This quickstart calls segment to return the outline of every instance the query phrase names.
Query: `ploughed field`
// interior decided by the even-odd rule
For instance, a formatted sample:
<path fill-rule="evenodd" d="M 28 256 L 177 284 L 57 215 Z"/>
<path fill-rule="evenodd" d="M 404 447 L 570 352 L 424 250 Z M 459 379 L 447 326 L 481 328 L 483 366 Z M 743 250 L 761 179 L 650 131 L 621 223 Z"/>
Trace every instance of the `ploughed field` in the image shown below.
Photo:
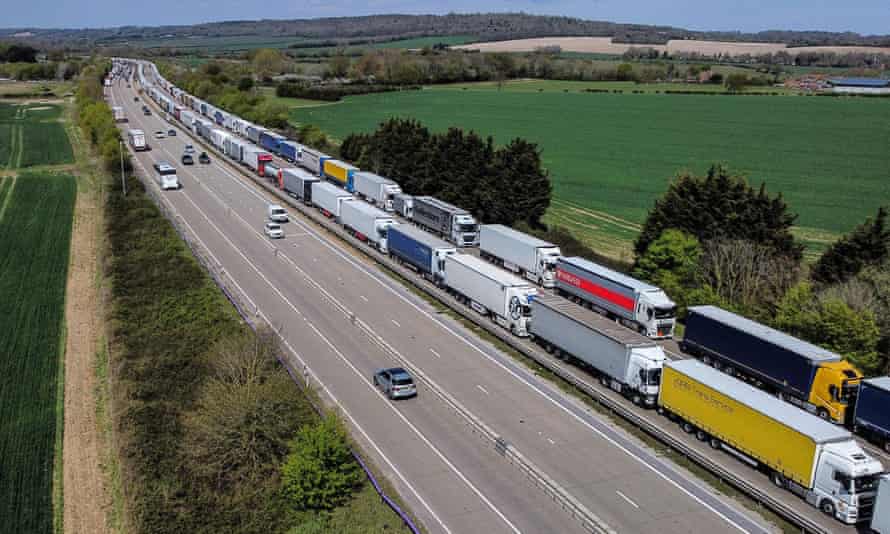
<path fill-rule="evenodd" d="M 58 105 L 38 103 L 17 105 L 0 102 L 0 170 L 23 168 L 44 165 L 59 165 L 73 162 L 73 153 L 64 127 L 60 121 L 61 109 Z"/>
<path fill-rule="evenodd" d="M 3 324 L 0 332 L 0 474 L 0 530 L 7 532 L 53 533 L 53 471 L 56 452 L 61 452 L 61 403 L 60 361 L 62 346 L 65 290 L 76 185 L 71 175 L 28 172 L 15 177 L 0 177 L 0 316 Z"/>
<path fill-rule="evenodd" d="M 752 184 L 766 183 L 770 192 L 783 192 L 793 211 L 799 214 L 797 234 L 814 254 L 890 201 L 890 100 L 880 99 L 801 96 L 754 96 L 585 93 L 582 88 L 599 87 L 597 83 L 533 82 L 508 82 L 501 91 L 493 84 L 459 84 L 410 91 L 350 97 L 340 104 L 292 110 L 293 121 L 315 124 L 341 140 L 351 132 L 372 131 L 380 121 L 392 116 L 414 117 L 437 131 L 456 126 L 493 136 L 500 145 L 518 136 L 538 143 L 554 184 L 554 198 L 546 220 L 567 227 L 599 251 L 618 258 L 630 259 L 632 243 L 647 212 L 675 174 L 685 168 L 703 174 L 712 163 L 721 162 L 746 175 Z"/>

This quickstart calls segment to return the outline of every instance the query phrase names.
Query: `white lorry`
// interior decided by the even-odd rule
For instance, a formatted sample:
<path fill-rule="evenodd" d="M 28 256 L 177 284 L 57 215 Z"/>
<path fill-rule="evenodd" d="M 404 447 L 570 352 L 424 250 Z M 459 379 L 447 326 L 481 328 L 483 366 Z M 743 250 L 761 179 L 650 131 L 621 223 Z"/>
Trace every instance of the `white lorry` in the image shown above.
<path fill-rule="evenodd" d="M 330 183 L 320 181 L 312 183 L 311 187 L 312 195 L 312 204 L 319 208 L 326 217 L 333 218 L 339 218 L 341 213 L 341 208 L 344 203 L 355 200 L 353 196 L 344 190 Z"/>
<path fill-rule="evenodd" d="M 663 349 L 653 341 L 600 315 L 554 295 L 540 294 L 531 301 L 532 319 L 529 326 L 530 335 L 551 354 L 587 366 L 598 376 L 602 384 L 622 394 L 638 405 L 652 407 L 656 404 L 663 365 L 666 359 Z"/>
<path fill-rule="evenodd" d="M 363 202 L 344 202 L 341 206 L 340 221 L 349 232 L 358 239 L 374 246 L 384 254 L 388 253 L 387 240 L 388 229 L 397 223 L 392 216 L 384 211 Z"/>
<path fill-rule="evenodd" d="M 119 106 L 113 106 L 112 109 L 113 117 L 114 121 L 119 123 L 124 122 L 128 122 L 123 107 Z"/>
<path fill-rule="evenodd" d="M 413 209 L 411 218 L 414 223 L 454 243 L 459 247 L 472 247 L 479 245 L 479 226 L 476 220 L 468 211 L 436 198 L 428 196 L 416 196 L 413 201 Z"/>
<path fill-rule="evenodd" d="M 145 135 L 143 131 L 139 129 L 130 129 L 127 133 L 129 143 L 134 151 L 144 151 L 148 149 L 145 138 Z"/>
<path fill-rule="evenodd" d="M 878 534 L 890 534 L 890 474 L 885 474 L 878 480 L 877 489 L 877 494 L 873 510 L 872 518 L 870 526 L 872 530 Z"/>
<path fill-rule="evenodd" d="M 354 191 L 360 198 L 364 198 L 370 203 L 375 205 L 389 212 L 394 211 L 393 200 L 395 195 L 403 193 L 400 187 L 396 182 L 389 179 L 370 172 L 355 172 L 353 176 L 354 184 Z"/>
<path fill-rule="evenodd" d="M 518 337 L 528 337 L 527 324 L 531 315 L 530 303 L 537 293 L 536 288 L 525 281 L 474 256 L 466 254 L 452 254 L 445 257 L 445 267 L 444 286 L 460 300 L 482 315 L 487 316 Z"/>
<path fill-rule="evenodd" d="M 480 253 L 481 257 L 501 266 L 546 288 L 552 288 L 555 284 L 555 271 L 557 260 L 562 256 L 559 247 L 553 244 L 505 226 L 497 224 L 481 225 L 480 240 Z"/>

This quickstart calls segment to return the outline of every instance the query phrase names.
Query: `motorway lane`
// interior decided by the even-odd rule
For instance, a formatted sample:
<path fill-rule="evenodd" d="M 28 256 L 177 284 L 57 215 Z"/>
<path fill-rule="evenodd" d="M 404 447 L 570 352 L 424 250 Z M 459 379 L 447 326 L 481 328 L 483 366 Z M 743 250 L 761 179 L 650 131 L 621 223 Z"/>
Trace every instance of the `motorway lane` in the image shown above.
<path fill-rule="evenodd" d="M 655 476 L 643 463 L 629 458 L 626 453 L 566 414 L 566 410 L 527 384 L 467 347 L 460 337 L 444 330 L 441 325 L 418 316 L 418 311 L 393 300 L 393 290 L 384 283 L 368 283 L 373 277 L 333 256 L 329 246 L 308 227 L 296 223 L 288 226 L 300 227 L 299 249 L 281 248 L 282 254 L 300 262 L 301 267 L 320 280 L 358 315 L 420 367 L 497 430 L 552 476 L 570 488 L 575 495 L 612 524 L 636 531 L 653 530 L 683 531 L 724 529 L 728 526 L 721 518 L 659 476 Z M 261 223 L 265 204 L 261 197 L 236 189 L 247 187 L 233 178 L 230 185 L 224 187 L 225 180 L 210 178 L 210 185 L 232 204 L 233 210 L 257 219 L 257 228 Z M 362 275 L 367 276 L 366 284 L 358 282 Z"/>
<path fill-rule="evenodd" d="M 397 488 L 433 532 L 540 532 L 552 529 L 562 532 L 579 532 L 578 525 L 528 483 L 516 470 L 503 467 L 503 459 L 474 437 L 468 438 L 462 421 L 431 396 L 394 404 L 383 398 L 370 384 L 371 370 L 394 362 L 351 327 L 344 333 L 345 318 L 320 298 L 314 287 L 289 267 L 283 257 L 272 255 L 272 246 L 216 201 L 199 182 L 207 184 L 215 171 L 211 167 L 199 166 L 179 169 L 184 190 L 164 193 L 232 278 L 238 280 L 254 302 L 260 302 L 262 312 L 280 330 L 283 338 L 303 356 L 322 383 L 326 384 L 355 424 L 364 424 L 363 430 L 374 443 L 370 450 L 381 448 L 395 465 L 389 469 L 377 460 L 391 475 Z M 137 154 L 137 160 L 150 169 L 151 161 L 162 159 L 177 160 L 168 148 L 173 140 L 153 141 L 153 151 Z M 151 131 L 158 129 L 156 121 L 134 119 L 132 125 Z M 501 512 L 498 505 L 486 503 L 488 493 L 507 503 L 507 512 Z M 392 415 L 395 410 L 421 429 L 414 434 L 406 429 L 406 421 Z M 461 467 L 448 466 L 450 457 L 461 458 Z"/>

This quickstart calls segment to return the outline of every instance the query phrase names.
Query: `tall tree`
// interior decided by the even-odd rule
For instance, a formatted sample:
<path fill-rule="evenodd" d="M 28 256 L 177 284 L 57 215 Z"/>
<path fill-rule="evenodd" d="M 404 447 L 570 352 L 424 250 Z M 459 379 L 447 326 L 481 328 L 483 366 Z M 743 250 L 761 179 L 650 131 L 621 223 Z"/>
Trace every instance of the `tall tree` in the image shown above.
<path fill-rule="evenodd" d="M 795 242 L 790 230 L 797 216 L 790 212 L 781 194 L 771 198 L 763 184 L 758 191 L 750 187 L 744 177 L 733 174 L 723 165 L 713 165 L 705 176 L 695 176 L 687 172 L 677 176 L 663 195 L 649 212 L 640 234 L 635 243 L 635 251 L 638 258 L 644 254 L 650 244 L 668 228 L 677 228 L 694 236 L 702 243 L 715 239 L 745 240 L 767 246 L 782 254 L 798 260 L 802 257 L 802 246 Z"/>
<path fill-rule="evenodd" d="M 887 208 L 880 207 L 875 217 L 867 219 L 865 222 L 833 244 L 825 251 L 813 268 L 811 275 L 814 281 L 827 285 L 846 281 L 856 275 L 866 267 L 879 264 L 885 261 L 890 253 L 890 228 L 887 224 Z"/>

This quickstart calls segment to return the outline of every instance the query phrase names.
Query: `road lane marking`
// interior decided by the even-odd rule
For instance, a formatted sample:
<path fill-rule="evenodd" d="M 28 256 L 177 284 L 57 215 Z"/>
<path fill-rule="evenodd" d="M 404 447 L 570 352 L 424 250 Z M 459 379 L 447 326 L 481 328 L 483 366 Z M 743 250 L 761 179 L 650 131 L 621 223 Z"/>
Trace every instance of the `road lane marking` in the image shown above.
<path fill-rule="evenodd" d="M 401 327 L 400 323 L 393 319 L 391 319 L 391 322 L 397 327 Z"/>
<path fill-rule="evenodd" d="M 616 490 L 615 493 L 624 500 L 635 508 L 639 509 L 639 507 L 634 501 L 629 498 L 619 490 Z"/>
<path fill-rule="evenodd" d="M 552 445 L 555 445 L 555 441 L 548 437 L 549 438 L 546 438 L 548 442 Z"/>
<path fill-rule="evenodd" d="M 489 392 L 482 386 L 477 384 L 476 387 L 480 390 L 487 395 L 489 395 Z"/>
<path fill-rule="evenodd" d="M 431 348 L 429 349 L 432 354 L 438 358 L 441 358 L 441 355 L 435 350 Z"/>

